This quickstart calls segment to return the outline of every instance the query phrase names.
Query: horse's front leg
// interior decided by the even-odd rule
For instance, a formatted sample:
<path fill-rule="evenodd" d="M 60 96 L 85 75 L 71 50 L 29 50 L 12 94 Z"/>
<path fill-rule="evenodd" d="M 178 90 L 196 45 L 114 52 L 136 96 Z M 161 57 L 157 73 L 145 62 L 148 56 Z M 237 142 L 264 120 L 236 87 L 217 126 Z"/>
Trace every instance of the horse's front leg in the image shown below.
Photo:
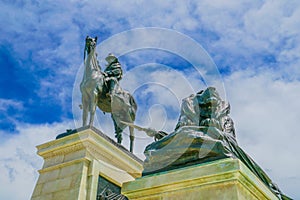
<path fill-rule="evenodd" d="M 97 99 L 97 95 L 96 94 L 92 95 L 92 97 L 90 103 L 90 120 L 89 125 L 91 126 L 93 125 L 95 113 L 97 105 L 96 101 Z"/>
<path fill-rule="evenodd" d="M 88 116 L 89 108 L 88 109 L 89 104 L 86 97 L 82 96 L 82 106 L 83 112 L 82 116 L 83 126 L 86 126 L 87 124 L 87 120 Z"/>

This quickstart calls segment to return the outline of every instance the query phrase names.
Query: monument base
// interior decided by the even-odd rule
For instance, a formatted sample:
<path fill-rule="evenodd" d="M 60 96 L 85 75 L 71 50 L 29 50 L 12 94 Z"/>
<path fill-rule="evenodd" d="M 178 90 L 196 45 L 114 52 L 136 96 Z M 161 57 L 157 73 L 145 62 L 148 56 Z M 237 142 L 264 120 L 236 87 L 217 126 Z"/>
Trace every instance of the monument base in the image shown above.
<path fill-rule="evenodd" d="M 43 167 L 39 172 L 39 177 L 31 198 L 31 200 L 69 200 L 102 199 L 107 196 L 108 191 L 115 196 L 121 196 L 120 192 L 123 182 L 131 181 L 140 176 L 143 169 L 141 160 L 128 151 L 122 146 L 93 127 L 84 127 L 76 130 L 73 130 L 71 134 L 61 134 L 57 139 L 38 146 L 38 154 L 44 158 L 44 163 Z"/>
<path fill-rule="evenodd" d="M 232 199 L 230 200 L 237 199 L 241 200 L 244 199 L 278 199 L 268 188 L 264 183 L 263 183 L 238 159 L 227 158 L 225 159 L 215 161 L 191 166 L 169 171 L 144 176 L 133 181 L 124 183 L 122 189 L 122 194 L 131 199 L 142 200 L 155 200 L 162 199 L 166 200 L 183 199 L 195 200 L 204 199 Z"/>

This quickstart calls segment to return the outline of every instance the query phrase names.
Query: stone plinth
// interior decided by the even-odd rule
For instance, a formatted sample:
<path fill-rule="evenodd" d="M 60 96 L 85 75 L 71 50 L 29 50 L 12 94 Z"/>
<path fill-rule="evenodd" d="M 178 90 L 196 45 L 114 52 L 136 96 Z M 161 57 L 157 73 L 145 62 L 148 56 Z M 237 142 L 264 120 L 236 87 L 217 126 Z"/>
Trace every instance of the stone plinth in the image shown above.
<path fill-rule="evenodd" d="M 40 199 L 45 200 L 63 200 L 96 199 L 99 175 L 117 186 L 121 187 L 124 182 L 131 181 L 140 176 L 143 169 L 142 165 L 142 161 L 128 151 L 122 146 L 113 141 L 113 140 L 93 127 L 86 127 L 75 130 L 74 133 L 50 142 L 37 146 L 38 153 L 44 160 L 43 168 L 39 172 L 40 174 L 35 188 L 31 198 L 32 200 L 36 200 Z"/>
<path fill-rule="evenodd" d="M 261 200 L 266 199 L 278 199 L 241 161 L 237 159 L 228 158 L 220 160 L 168 171 L 144 176 L 133 181 L 124 183 L 122 189 L 122 193 L 130 199 L 142 200 L 177 200 L 186 199 L 190 200 L 209 199 L 213 200 L 218 199 L 230 200 L 257 199 Z"/>

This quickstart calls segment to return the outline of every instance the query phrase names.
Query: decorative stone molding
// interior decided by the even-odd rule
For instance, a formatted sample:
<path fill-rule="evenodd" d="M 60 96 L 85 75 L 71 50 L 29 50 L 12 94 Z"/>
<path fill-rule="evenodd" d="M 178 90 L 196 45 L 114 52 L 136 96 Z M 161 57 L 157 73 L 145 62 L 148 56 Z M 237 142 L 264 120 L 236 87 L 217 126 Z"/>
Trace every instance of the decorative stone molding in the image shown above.
<path fill-rule="evenodd" d="M 38 155 L 44 158 L 44 163 L 43 168 L 39 171 L 40 175 L 31 199 L 33 200 L 44 199 L 62 200 L 71 199 L 96 199 L 97 195 L 98 181 L 100 175 L 119 187 L 125 182 L 131 181 L 140 176 L 143 170 L 142 161 L 132 154 L 122 146 L 118 144 L 95 128 L 91 127 L 84 127 L 71 132 L 73 134 L 66 134 L 55 140 L 37 146 L 38 151 Z M 69 196 L 65 194 L 70 194 Z"/>

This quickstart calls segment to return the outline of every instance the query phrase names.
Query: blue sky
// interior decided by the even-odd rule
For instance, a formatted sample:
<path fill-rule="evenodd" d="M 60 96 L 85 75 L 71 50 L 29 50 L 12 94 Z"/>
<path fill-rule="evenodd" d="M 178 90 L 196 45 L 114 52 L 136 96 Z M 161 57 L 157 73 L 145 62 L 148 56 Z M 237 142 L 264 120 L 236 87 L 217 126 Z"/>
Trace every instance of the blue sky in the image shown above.
<path fill-rule="evenodd" d="M 5 0 L 0 2 L 0 23 L 1 27 L 0 42 L 0 137 L 0 159 L 1 179 L 0 199 L 29 199 L 38 176 L 37 172 L 42 166 L 42 159 L 36 155 L 35 146 L 53 139 L 58 134 L 69 128 L 78 127 L 79 115 L 76 110 L 79 95 L 78 82 L 81 78 L 80 70 L 82 68 L 84 40 L 87 35 L 98 36 L 99 45 L 97 49 L 101 66 L 105 66 L 104 57 L 110 50 L 118 56 L 123 67 L 125 74 L 121 84 L 126 89 L 133 93 L 139 104 L 137 124 L 171 132 L 176 124 L 181 99 L 196 91 L 204 88 L 212 77 L 217 77 L 222 86 L 222 96 L 231 103 L 231 115 L 235 122 L 238 142 L 243 149 L 254 158 L 287 195 L 299 200 L 300 173 L 299 148 L 298 121 L 300 117 L 300 69 L 300 2 L 295 0 L 286 1 L 240 0 L 224 1 L 220 0 L 182 1 L 118 1 L 84 1 L 80 0 L 60 1 L 56 0 L 42 1 Z M 149 26 L 167 30 L 191 39 L 194 43 L 202 46 L 209 56 L 204 59 L 212 59 L 211 66 L 216 66 L 215 76 L 211 76 L 205 67 L 198 71 L 193 66 L 191 61 L 182 56 L 186 51 L 193 55 L 193 50 L 174 39 L 175 47 L 181 55 L 160 48 L 153 49 L 145 48 L 118 54 L 128 47 L 125 43 L 115 43 L 117 36 L 127 31 L 139 29 L 148 30 Z M 109 117 L 98 111 L 96 127 L 113 137 L 112 124 Z M 155 38 L 147 33 L 134 38 L 136 42 L 158 42 L 163 47 L 165 41 L 171 38 L 159 37 Z M 153 141 L 141 135 L 134 153 L 141 156 L 145 145 Z M 22 188 L 18 194 L 14 192 L 16 188 Z M 132 38 L 128 37 L 125 41 L 130 42 Z"/>

